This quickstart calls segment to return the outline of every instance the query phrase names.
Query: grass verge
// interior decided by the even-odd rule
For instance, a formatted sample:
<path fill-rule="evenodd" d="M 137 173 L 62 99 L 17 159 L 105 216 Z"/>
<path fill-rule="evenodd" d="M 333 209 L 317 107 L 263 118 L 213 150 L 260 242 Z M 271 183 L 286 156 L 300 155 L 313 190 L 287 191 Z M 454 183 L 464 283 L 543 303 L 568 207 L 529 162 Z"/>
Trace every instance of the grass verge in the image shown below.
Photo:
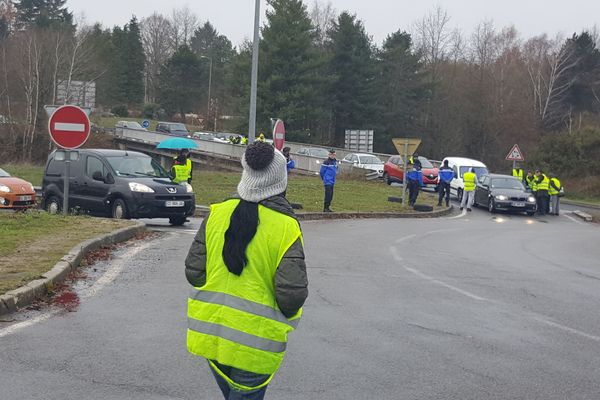
<path fill-rule="evenodd" d="M 41 186 L 44 172 L 44 166 L 40 166 L 27 164 L 5 164 L 0 166 L 3 169 L 13 176 L 23 179 L 29 182 L 35 186 Z"/>
<path fill-rule="evenodd" d="M 356 179 L 340 177 L 335 186 L 334 197 L 331 208 L 339 212 L 405 212 L 410 210 L 399 203 L 393 203 L 388 201 L 389 196 L 401 197 L 401 187 L 389 186 L 377 181 L 366 181 L 362 179 Z M 208 205 L 219 202 L 231 196 L 235 193 L 241 174 L 237 173 L 199 171 L 194 173 L 194 180 L 193 184 L 196 195 L 196 200 L 198 204 Z M 303 208 L 302 212 L 320 212 L 323 208 L 324 189 L 321 180 L 316 176 L 305 176 L 293 175 L 289 178 L 287 197 L 290 202 L 302 204 Z M 417 203 L 432 205 L 437 204 L 437 197 L 433 193 L 421 192 Z"/>
<path fill-rule="evenodd" d="M 132 225 L 131 221 L 116 220 L 78 216 L 71 216 L 51 215 L 35 211 L 31 211 L 26 213 L 0 212 L 0 279 L 0 295 L 17 288 L 32 280 L 37 279 L 44 273 L 48 271 L 67 253 L 75 246 L 84 241 L 115 230 Z"/>

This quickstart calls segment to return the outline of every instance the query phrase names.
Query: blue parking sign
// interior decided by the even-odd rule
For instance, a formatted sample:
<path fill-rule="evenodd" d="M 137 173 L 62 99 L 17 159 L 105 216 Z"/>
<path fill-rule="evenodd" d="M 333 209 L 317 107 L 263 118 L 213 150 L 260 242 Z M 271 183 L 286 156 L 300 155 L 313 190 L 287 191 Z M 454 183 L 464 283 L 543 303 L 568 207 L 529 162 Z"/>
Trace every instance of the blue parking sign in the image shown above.
<path fill-rule="evenodd" d="M 143 120 L 142 125 L 143 128 L 148 128 L 150 124 L 151 123 L 147 120 Z"/>

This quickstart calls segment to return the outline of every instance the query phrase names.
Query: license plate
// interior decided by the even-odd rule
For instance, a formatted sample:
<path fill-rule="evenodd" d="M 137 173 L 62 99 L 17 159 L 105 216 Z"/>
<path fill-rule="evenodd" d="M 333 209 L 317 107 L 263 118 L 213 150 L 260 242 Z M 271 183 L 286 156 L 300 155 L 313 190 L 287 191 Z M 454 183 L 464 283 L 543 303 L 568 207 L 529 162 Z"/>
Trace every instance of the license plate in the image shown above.
<path fill-rule="evenodd" d="M 166 207 L 182 207 L 186 204 L 185 203 L 184 201 L 166 201 Z"/>
<path fill-rule="evenodd" d="M 525 203 L 521 202 L 513 202 L 512 205 L 514 207 L 525 207 Z"/>
<path fill-rule="evenodd" d="M 32 196 L 18 196 L 18 201 L 30 201 L 32 200 Z"/>

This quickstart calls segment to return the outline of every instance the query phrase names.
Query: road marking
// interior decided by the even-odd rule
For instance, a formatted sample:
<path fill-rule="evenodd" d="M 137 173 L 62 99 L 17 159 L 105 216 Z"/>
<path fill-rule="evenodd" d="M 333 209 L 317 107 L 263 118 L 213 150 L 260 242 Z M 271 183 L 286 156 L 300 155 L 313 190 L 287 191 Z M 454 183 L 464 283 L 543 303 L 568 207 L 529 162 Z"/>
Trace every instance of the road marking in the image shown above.
<path fill-rule="evenodd" d="M 110 265 L 106 272 L 90 287 L 86 289 L 79 295 L 80 299 L 86 299 L 96 295 L 109 284 L 113 282 L 123 270 L 125 264 L 133 257 L 153 244 L 151 241 L 131 249 Z M 63 310 L 51 310 L 46 313 L 25 321 L 17 323 L 0 330 L 0 338 L 45 321 L 58 314 L 64 312 Z"/>
<path fill-rule="evenodd" d="M 84 132 L 85 130 L 85 126 L 84 124 L 74 123 L 63 123 L 57 122 L 53 125 L 55 130 L 73 132 Z"/>
<path fill-rule="evenodd" d="M 564 331 L 578 335 L 585 338 L 600 342 L 600 337 L 569 327 L 547 319 L 539 317 L 536 317 L 535 320 L 556 328 L 560 329 Z"/>
<path fill-rule="evenodd" d="M 579 225 L 585 225 L 584 223 L 570 216 L 565 213 L 561 213 L 560 215 L 565 217 L 569 219 Z"/>
<path fill-rule="evenodd" d="M 406 236 L 396 240 L 396 243 L 400 243 L 407 240 L 414 238 L 418 235 L 414 234 L 411 234 L 411 235 Z"/>
<path fill-rule="evenodd" d="M 465 216 L 466 216 L 467 212 L 466 208 L 465 210 L 464 208 L 461 213 L 462 214 L 460 214 L 456 216 L 443 218 L 446 219 L 454 219 L 461 218 Z"/>

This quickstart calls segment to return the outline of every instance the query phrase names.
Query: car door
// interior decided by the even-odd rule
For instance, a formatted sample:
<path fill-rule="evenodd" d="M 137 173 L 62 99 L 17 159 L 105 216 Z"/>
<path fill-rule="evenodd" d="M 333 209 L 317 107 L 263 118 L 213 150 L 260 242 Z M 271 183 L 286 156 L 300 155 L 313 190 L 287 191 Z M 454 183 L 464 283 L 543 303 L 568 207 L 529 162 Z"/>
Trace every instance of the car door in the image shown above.
<path fill-rule="evenodd" d="M 85 173 L 83 178 L 82 201 L 82 208 L 92 214 L 101 215 L 106 212 L 105 201 L 108 195 L 111 185 L 102 181 L 96 180 L 93 178 L 95 173 L 99 172 L 105 181 L 108 175 L 108 170 L 101 159 L 93 155 L 87 155 L 85 162 Z"/>

